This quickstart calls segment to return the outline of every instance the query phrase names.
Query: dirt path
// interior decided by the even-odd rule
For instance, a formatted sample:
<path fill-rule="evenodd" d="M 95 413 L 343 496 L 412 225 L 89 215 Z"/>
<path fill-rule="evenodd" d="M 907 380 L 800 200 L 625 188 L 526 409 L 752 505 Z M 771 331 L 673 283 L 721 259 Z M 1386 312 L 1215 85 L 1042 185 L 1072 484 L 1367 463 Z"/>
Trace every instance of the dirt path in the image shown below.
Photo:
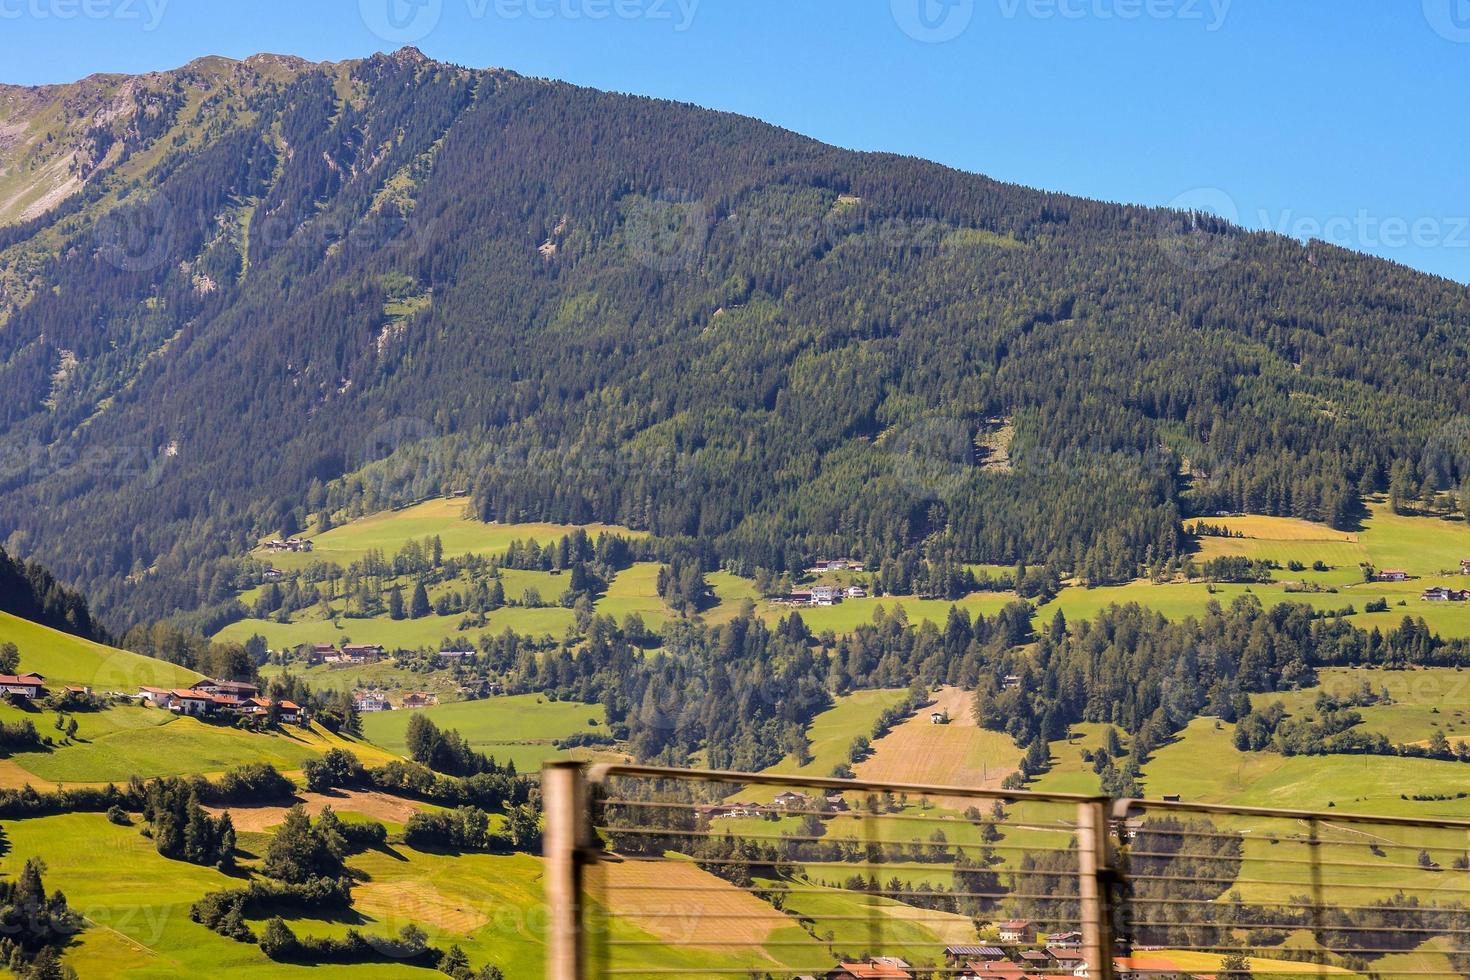
<path fill-rule="evenodd" d="M 418 802 L 376 791 L 341 790 L 328 794 L 306 792 L 298 794 L 297 800 L 304 804 L 309 814 L 316 816 L 329 804 L 337 813 L 357 813 L 374 819 L 401 824 L 422 808 Z M 205 807 L 210 813 L 217 815 L 227 810 L 237 831 L 263 831 L 283 823 L 289 806 L 285 805 L 257 806 Z"/>

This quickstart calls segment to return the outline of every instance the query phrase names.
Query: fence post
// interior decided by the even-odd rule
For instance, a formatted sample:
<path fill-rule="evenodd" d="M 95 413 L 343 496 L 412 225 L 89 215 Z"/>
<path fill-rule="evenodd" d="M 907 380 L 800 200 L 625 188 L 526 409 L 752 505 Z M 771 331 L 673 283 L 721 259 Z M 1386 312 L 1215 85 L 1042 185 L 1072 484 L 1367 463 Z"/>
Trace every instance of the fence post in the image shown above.
<path fill-rule="evenodd" d="M 545 816 L 544 848 L 545 868 L 545 897 L 548 913 L 547 948 L 547 980 L 585 980 L 585 950 L 582 923 L 582 891 L 583 849 L 590 841 L 589 795 L 586 778 L 579 763 L 561 761 L 544 764 L 542 774 L 542 793 Z"/>
<path fill-rule="evenodd" d="M 1084 956 L 1089 980 L 1114 980 L 1113 885 L 1116 875 L 1112 848 L 1109 843 L 1107 810 L 1104 802 L 1079 803 L 1077 831 L 1079 862 L 1079 894 Z"/>

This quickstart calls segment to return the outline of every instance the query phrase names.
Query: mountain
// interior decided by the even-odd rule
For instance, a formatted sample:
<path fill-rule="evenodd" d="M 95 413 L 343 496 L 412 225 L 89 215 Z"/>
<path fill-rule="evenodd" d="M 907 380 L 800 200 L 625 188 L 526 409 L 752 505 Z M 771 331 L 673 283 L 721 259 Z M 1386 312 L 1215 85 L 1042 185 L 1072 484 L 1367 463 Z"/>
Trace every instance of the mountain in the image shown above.
<path fill-rule="evenodd" d="M 176 71 L 0 93 L 0 344 L 0 540 L 82 587 L 120 624 L 218 602 L 230 594 L 236 560 L 260 534 L 294 530 L 316 513 L 362 513 L 451 489 L 470 492 L 482 517 L 623 523 L 699 549 L 707 562 L 782 570 L 818 556 L 1046 563 L 1094 582 L 1121 580 L 1181 555 L 1180 516 L 1243 509 L 1353 524 L 1365 491 L 1457 487 L 1469 474 L 1470 300 L 1465 287 L 1325 245 L 1247 232 L 1207 216 L 1098 202 L 1014 186 L 907 157 L 846 151 L 737 115 L 435 62 L 408 50 L 328 65 L 275 56 L 201 60 Z"/>

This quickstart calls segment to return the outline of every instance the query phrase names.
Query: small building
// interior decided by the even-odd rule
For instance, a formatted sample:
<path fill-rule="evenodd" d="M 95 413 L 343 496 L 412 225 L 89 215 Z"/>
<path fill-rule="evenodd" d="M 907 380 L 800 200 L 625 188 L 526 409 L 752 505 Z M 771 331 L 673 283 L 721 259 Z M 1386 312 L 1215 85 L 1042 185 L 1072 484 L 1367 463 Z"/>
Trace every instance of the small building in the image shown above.
<path fill-rule="evenodd" d="M 949 724 L 949 717 L 946 711 L 935 711 L 930 714 L 931 724 L 938 725 Z"/>
<path fill-rule="evenodd" d="M 1006 958 L 1005 951 L 998 947 L 987 945 L 951 945 L 944 948 L 944 954 L 947 964 L 952 967 L 960 966 L 970 961 L 981 962 L 999 961 Z"/>
<path fill-rule="evenodd" d="M 382 646 L 374 644 L 347 644 L 342 647 L 340 658 L 341 662 L 360 663 L 371 663 L 380 660 L 385 652 Z"/>
<path fill-rule="evenodd" d="M 1386 569 L 1378 572 L 1375 577 L 1377 581 L 1384 582 L 1404 582 L 1408 580 L 1409 576 L 1407 571 L 1396 569 Z"/>
<path fill-rule="evenodd" d="M 300 706 L 289 700 L 283 699 L 278 704 L 278 717 L 283 722 L 293 724 L 299 724 L 303 717 L 303 711 Z"/>
<path fill-rule="evenodd" d="M 274 567 L 267 567 L 263 573 L 263 577 L 267 582 L 279 581 L 285 578 L 286 573 L 282 570 Z"/>
<path fill-rule="evenodd" d="M 334 644 L 317 643 L 312 645 L 307 655 L 307 661 L 309 665 L 324 664 L 329 658 L 334 662 L 340 659 L 340 654 Z"/>
<path fill-rule="evenodd" d="M 1461 574 L 1470 574 L 1470 559 L 1462 559 L 1460 563 Z"/>
<path fill-rule="evenodd" d="M 355 692 L 353 701 L 355 710 L 361 713 L 371 713 L 390 710 L 392 707 L 386 696 L 378 692 Z"/>
<path fill-rule="evenodd" d="M 167 707 L 169 699 L 172 693 L 170 689 L 144 685 L 139 687 L 138 696 L 141 702 L 146 702 L 158 707 Z"/>
<path fill-rule="evenodd" d="M 442 662 L 457 662 L 472 658 L 476 655 L 476 651 L 472 650 L 442 650 L 436 653 L 436 659 Z"/>
<path fill-rule="evenodd" d="M 844 591 L 844 597 L 850 599 L 863 598 L 867 596 L 867 592 L 864 587 L 856 585 L 850 585 Z"/>
<path fill-rule="evenodd" d="M 884 962 L 879 958 L 860 962 L 842 962 L 826 974 L 826 980 L 912 980 L 912 975 L 907 969 Z"/>
<path fill-rule="evenodd" d="M 999 936 L 1002 943 L 1011 944 L 1030 944 L 1036 941 L 1037 933 L 1032 923 L 1028 920 L 1013 919 L 998 923 Z"/>
<path fill-rule="evenodd" d="M 842 590 L 835 586 L 816 586 L 811 591 L 811 604 L 817 606 L 830 606 L 840 601 L 842 594 Z"/>
<path fill-rule="evenodd" d="M 1068 931 L 1050 934 L 1046 937 L 1049 950 L 1055 958 L 1055 949 L 1080 949 L 1083 939 L 1083 934 L 1079 931 Z"/>
<path fill-rule="evenodd" d="M 404 696 L 402 702 L 403 709 L 415 709 L 427 707 L 437 702 L 437 697 L 431 693 L 425 692 L 411 692 Z"/>
<path fill-rule="evenodd" d="M 19 675 L 0 674 L 0 691 L 30 699 L 36 699 L 44 693 L 44 676 L 34 673 L 28 673 Z"/>
<path fill-rule="evenodd" d="M 783 809 L 796 808 L 811 808 L 814 800 L 807 794 L 791 791 L 785 791 L 776 795 L 773 802 L 775 806 Z"/>
<path fill-rule="evenodd" d="M 167 704 L 168 708 L 177 713 L 197 717 L 202 717 L 212 714 L 215 709 L 215 694 L 192 689 L 176 689 L 171 692 Z"/>

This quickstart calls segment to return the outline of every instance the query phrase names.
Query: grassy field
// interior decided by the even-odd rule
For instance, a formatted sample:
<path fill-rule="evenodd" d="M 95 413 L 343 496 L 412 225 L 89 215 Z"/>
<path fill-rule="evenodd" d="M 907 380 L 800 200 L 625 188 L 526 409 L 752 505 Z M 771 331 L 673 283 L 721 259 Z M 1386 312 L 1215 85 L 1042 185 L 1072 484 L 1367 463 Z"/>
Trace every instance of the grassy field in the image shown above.
<path fill-rule="evenodd" d="M 201 676 L 185 668 L 133 653 L 105 646 L 20 619 L 0 612 L 0 642 L 14 642 L 20 651 L 20 670 L 41 673 L 50 686 L 72 684 L 92 687 L 96 691 L 117 691 L 135 693 L 139 685 L 166 686 L 188 686 Z"/>
<path fill-rule="evenodd" d="M 1352 708 L 1364 717 L 1360 729 L 1383 734 L 1396 744 L 1425 743 L 1438 728 L 1453 742 L 1459 740 L 1470 741 L 1470 672 L 1448 668 L 1435 668 L 1395 671 L 1364 669 L 1332 668 L 1319 671 L 1319 686 L 1294 692 L 1255 695 L 1252 700 L 1258 706 L 1280 701 L 1295 718 L 1314 714 L 1316 697 L 1323 692 L 1339 697 L 1355 694 L 1366 684 L 1376 693 L 1388 695 L 1392 703 Z"/>
<path fill-rule="evenodd" d="M 811 760 L 803 766 L 789 754 L 768 771 L 786 774 L 828 777 L 834 767 L 848 761 L 848 749 L 857 736 L 868 736 L 879 717 L 886 709 L 901 702 L 908 692 L 897 690 L 871 690 L 855 692 L 837 699 L 833 707 L 818 715 L 808 727 Z"/>
<path fill-rule="evenodd" d="M 934 694 L 933 702 L 872 744 L 872 755 L 853 768 L 859 778 L 891 782 L 907 782 L 998 789 L 1003 779 L 1017 769 L 1022 753 L 1009 735 L 980 729 L 974 722 L 970 694 L 959 688 L 942 688 Z M 936 804 L 962 810 L 972 802 L 962 798 L 936 798 Z M 934 711 L 948 712 L 948 724 L 932 724 L 930 714 Z"/>
<path fill-rule="evenodd" d="M 254 554 L 282 569 L 302 568 L 315 561 L 334 562 L 345 567 L 375 548 L 390 557 L 408 540 L 439 536 L 446 555 L 457 556 L 471 553 L 489 555 L 504 552 L 512 541 L 551 543 L 575 530 L 574 526 L 540 523 L 513 524 L 485 523 L 466 517 L 468 501 L 462 498 L 440 498 L 397 510 L 383 512 L 354 520 L 317 535 L 306 534 L 314 542 L 312 553 L 269 554 L 260 548 Z M 639 532 L 608 525 L 589 525 L 582 528 L 592 535 L 610 531 L 632 537 L 644 536 Z"/>
<path fill-rule="evenodd" d="M 283 726 L 278 733 L 260 734 L 207 723 L 155 708 L 117 707 L 96 713 L 77 713 L 78 738 L 67 745 L 51 726 L 52 714 L 30 714 L 42 735 L 52 735 L 59 744 L 44 751 L 13 752 L 3 763 L 3 782 L 15 782 L 17 769 L 35 784 L 124 782 L 132 775 L 145 777 L 220 773 L 233 766 L 256 761 L 267 762 L 286 772 L 299 770 L 305 761 L 334 747 L 348 748 L 369 764 L 381 764 L 391 756 L 359 742 L 345 740 L 317 727 Z M 7 720 L 20 712 L 9 707 L 4 713 Z"/>
<path fill-rule="evenodd" d="M 605 709 L 600 705 L 550 701 L 540 695 L 520 695 L 445 704 L 423 709 L 423 713 L 442 728 L 456 729 L 475 747 L 501 761 L 514 761 L 520 771 L 539 769 L 542 762 L 559 757 L 584 757 L 586 753 L 563 752 L 551 744 L 556 740 L 581 732 L 606 732 Z M 369 714 L 363 717 L 364 734 L 372 742 L 400 755 L 407 752 L 405 736 L 409 719 L 413 712 L 399 710 Z"/>

